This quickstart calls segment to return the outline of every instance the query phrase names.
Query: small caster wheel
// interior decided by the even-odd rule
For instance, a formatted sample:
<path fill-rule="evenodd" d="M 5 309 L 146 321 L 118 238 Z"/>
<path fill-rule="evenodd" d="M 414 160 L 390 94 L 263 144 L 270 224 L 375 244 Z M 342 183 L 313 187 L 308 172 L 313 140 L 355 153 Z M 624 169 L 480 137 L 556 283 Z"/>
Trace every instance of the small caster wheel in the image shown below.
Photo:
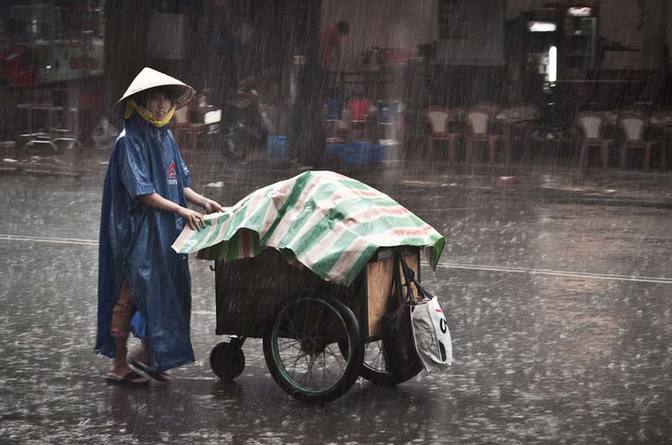
<path fill-rule="evenodd" d="M 214 373 L 222 380 L 228 381 L 232 380 L 241 374 L 245 365 L 245 359 L 244 354 L 240 346 L 234 345 L 228 342 L 222 342 L 217 345 L 211 350 L 210 357 L 210 366 Z"/>

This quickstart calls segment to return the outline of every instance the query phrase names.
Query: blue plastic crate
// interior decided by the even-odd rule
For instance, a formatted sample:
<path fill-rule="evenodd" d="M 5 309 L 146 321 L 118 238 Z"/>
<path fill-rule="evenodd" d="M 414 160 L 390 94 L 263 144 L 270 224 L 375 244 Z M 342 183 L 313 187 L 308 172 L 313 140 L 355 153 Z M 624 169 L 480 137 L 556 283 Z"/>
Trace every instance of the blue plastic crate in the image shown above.
<path fill-rule="evenodd" d="M 339 120 L 341 117 L 343 102 L 341 98 L 330 97 L 325 100 L 326 118 L 328 120 Z"/>
<path fill-rule="evenodd" d="M 283 135 L 273 134 L 269 134 L 267 137 L 267 151 L 269 159 L 273 159 L 277 160 L 285 158 L 287 149 L 287 136 Z"/>
<path fill-rule="evenodd" d="M 337 161 L 342 162 L 346 152 L 348 144 L 344 143 L 327 143 L 326 148 L 327 158 L 339 160 Z"/>
<path fill-rule="evenodd" d="M 384 157 L 384 149 L 381 145 L 371 142 L 359 141 L 345 144 L 340 159 L 344 164 L 353 165 L 365 165 L 378 163 L 383 161 Z"/>

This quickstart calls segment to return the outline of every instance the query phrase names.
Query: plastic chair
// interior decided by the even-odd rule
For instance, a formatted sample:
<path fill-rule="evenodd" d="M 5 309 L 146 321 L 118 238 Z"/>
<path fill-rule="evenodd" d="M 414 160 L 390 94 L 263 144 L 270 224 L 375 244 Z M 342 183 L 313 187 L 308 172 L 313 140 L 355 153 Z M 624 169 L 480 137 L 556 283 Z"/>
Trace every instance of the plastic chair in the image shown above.
<path fill-rule="evenodd" d="M 672 151 L 672 110 L 659 110 L 652 113 L 649 121 L 651 126 L 652 127 L 657 130 L 658 140 L 661 150 L 660 163 L 661 170 L 667 170 L 668 151 Z"/>
<path fill-rule="evenodd" d="M 368 136 L 369 115 L 372 109 L 372 105 L 370 101 L 366 99 L 356 98 L 348 101 L 346 105 L 348 112 L 351 129 L 351 138 L 366 137 Z"/>
<path fill-rule="evenodd" d="M 650 170 L 651 150 L 652 142 L 644 140 L 644 130 L 646 126 L 647 117 L 643 112 L 627 111 L 621 114 L 618 119 L 618 125 L 623 134 L 623 139 L 619 142 L 620 150 L 620 156 L 619 169 L 626 169 L 628 150 L 644 150 L 644 155 L 643 165 L 646 171 Z"/>
<path fill-rule="evenodd" d="M 451 131 L 451 124 L 457 121 L 457 114 L 453 111 L 445 107 L 437 106 L 430 106 L 427 110 L 426 115 L 430 130 L 427 140 L 427 145 L 426 149 L 427 155 L 430 159 L 433 157 L 434 144 L 438 141 L 448 141 L 448 157 L 449 161 L 454 163 L 456 159 L 457 144 L 461 138 L 461 132 Z"/>
<path fill-rule="evenodd" d="M 592 148 L 598 148 L 600 152 L 601 168 L 607 168 L 608 164 L 608 153 L 612 140 L 603 137 L 605 118 L 604 113 L 588 111 L 578 113 L 577 120 L 577 125 L 581 130 L 583 134 L 583 138 L 580 149 L 579 160 L 579 164 L 580 168 L 586 168 L 588 164 L 589 150 Z"/>
<path fill-rule="evenodd" d="M 186 149 L 190 149 L 194 150 L 198 149 L 199 140 L 203 140 L 207 143 L 212 143 L 221 131 L 222 115 L 222 110 L 209 103 L 208 92 L 202 92 L 197 95 L 197 100 L 191 103 L 189 107 L 184 107 L 176 111 L 173 123 L 173 130 L 179 146 Z"/>
<path fill-rule="evenodd" d="M 484 105 L 470 107 L 466 114 L 467 131 L 466 142 L 466 161 L 471 164 L 475 159 L 475 154 L 474 147 L 476 143 L 486 143 L 488 147 L 488 160 L 489 164 L 493 164 L 496 159 L 496 153 L 497 143 L 502 140 L 502 135 L 494 133 L 493 126 L 497 112 L 497 107 Z M 510 158 L 510 151 L 505 147 L 506 151 L 505 156 L 505 161 L 508 165 Z"/>

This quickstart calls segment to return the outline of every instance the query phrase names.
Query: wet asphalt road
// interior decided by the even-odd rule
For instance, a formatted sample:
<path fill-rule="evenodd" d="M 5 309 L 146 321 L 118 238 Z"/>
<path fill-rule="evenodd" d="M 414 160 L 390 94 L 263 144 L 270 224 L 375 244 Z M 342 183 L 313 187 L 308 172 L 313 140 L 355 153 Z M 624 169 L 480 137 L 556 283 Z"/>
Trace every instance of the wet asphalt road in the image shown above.
<path fill-rule="evenodd" d="M 80 176 L 18 172 L 0 172 L 0 370 L 0 444 L 135 443 L 300 443 L 666 443 L 672 435 L 672 320 L 670 300 L 672 293 L 672 174 L 592 171 L 583 176 L 570 168 L 539 165 L 514 171 L 452 168 L 440 163 L 390 163 L 382 167 L 343 171 L 387 192 L 435 227 L 447 238 L 447 248 L 435 273 L 423 268 L 423 280 L 439 295 L 452 332 L 455 363 L 447 372 L 420 376 L 395 388 L 380 388 L 360 380 L 345 396 L 325 406 L 304 405 L 287 396 L 268 375 L 259 339 L 245 343 L 246 369 L 234 383 L 219 383 L 208 366 L 208 352 L 220 339 L 214 335 L 214 277 L 207 262 L 192 259 L 193 299 L 192 338 L 198 361 L 176 371 L 176 381 L 135 389 L 111 386 L 102 379 L 109 361 L 93 354 L 96 302 L 98 216 L 105 152 L 77 166 Z M 206 152 L 186 155 L 196 180 L 195 188 L 228 205 L 256 188 L 299 172 L 296 166 L 259 161 L 233 166 Z M 517 174 L 515 181 L 497 185 L 496 176 Z"/>

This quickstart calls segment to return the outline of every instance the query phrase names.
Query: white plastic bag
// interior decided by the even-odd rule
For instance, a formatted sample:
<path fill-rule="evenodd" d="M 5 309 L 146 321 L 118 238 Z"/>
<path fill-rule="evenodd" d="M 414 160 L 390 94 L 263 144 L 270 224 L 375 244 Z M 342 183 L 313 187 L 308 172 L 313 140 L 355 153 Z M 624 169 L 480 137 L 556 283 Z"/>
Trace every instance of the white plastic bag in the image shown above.
<path fill-rule="evenodd" d="M 421 360 L 426 371 L 430 372 L 438 368 L 444 368 L 452 364 L 452 342 L 446 319 L 436 297 L 432 297 L 421 302 L 415 305 L 411 306 L 411 322 L 416 350 Z"/>

